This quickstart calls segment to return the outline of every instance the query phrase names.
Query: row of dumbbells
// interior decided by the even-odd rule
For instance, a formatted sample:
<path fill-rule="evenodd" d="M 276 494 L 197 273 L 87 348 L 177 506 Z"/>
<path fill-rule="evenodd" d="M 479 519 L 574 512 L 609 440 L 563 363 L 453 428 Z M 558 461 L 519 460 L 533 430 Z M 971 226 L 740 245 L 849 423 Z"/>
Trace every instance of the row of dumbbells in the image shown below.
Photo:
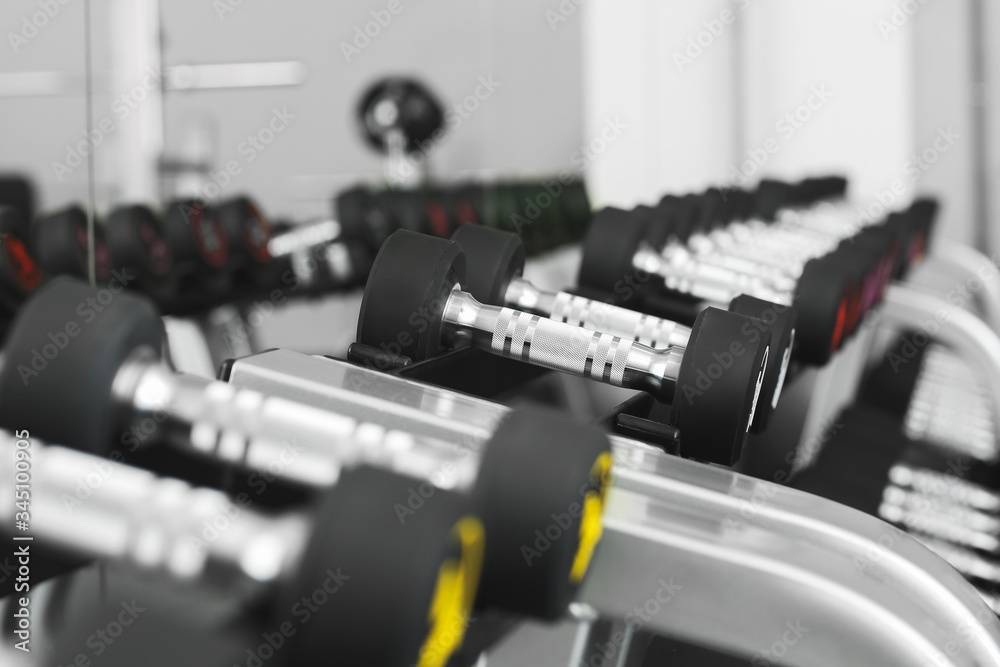
<path fill-rule="evenodd" d="M 791 483 L 793 487 L 831 499 L 881 518 L 897 529 L 915 537 L 946 560 L 977 587 L 988 604 L 1000 614 L 1000 598 L 995 594 L 1000 578 L 1000 495 L 997 491 L 997 451 L 984 460 L 984 451 L 931 439 L 916 439 L 902 432 L 898 416 L 864 404 L 857 404 L 844 411 L 829 425 L 822 448 L 806 469 L 794 477 Z M 861 569 L 876 567 L 900 536 L 895 530 L 888 530 L 878 543 L 883 552 L 872 553 L 869 560 L 855 564 Z M 954 414 L 938 423 L 961 431 L 963 425 L 953 421 Z M 915 396 L 911 412 L 922 411 Z"/>
<path fill-rule="evenodd" d="M 239 197 L 211 206 L 193 201 L 178 201 L 168 204 L 160 215 L 147 206 L 135 205 L 116 208 L 94 227 L 93 271 L 97 284 L 138 290 L 153 298 L 166 314 L 183 314 L 204 311 L 220 304 L 269 295 L 273 289 L 294 290 L 300 295 L 362 284 L 372 257 L 360 242 L 345 242 L 335 224 L 331 221 L 276 229 L 249 197 Z M 86 278 L 91 274 L 87 217 L 83 209 L 75 206 L 36 218 L 29 226 L 13 209 L 4 209 L 1 215 L 4 253 L 0 259 L 0 292 L 5 310 L 9 313 L 46 279 L 64 275 Z"/>
<path fill-rule="evenodd" d="M 336 218 L 348 233 L 368 240 L 375 250 L 395 230 L 404 229 L 446 238 L 462 225 L 477 224 L 519 234 L 532 255 L 569 243 L 578 242 L 585 234 L 592 213 L 584 182 L 577 177 L 564 173 L 545 180 L 494 183 L 488 184 L 469 182 L 446 186 L 426 187 L 414 190 L 400 189 L 379 190 L 359 185 L 338 194 L 334 204 Z"/>
<path fill-rule="evenodd" d="M 807 455 L 800 458 L 792 485 L 876 515 L 916 538 L 943 557 L 975 585 L 992 609 L 1000 614 L 1000 598 L 995 593 L 1000 580 L 1000 449 L 997 445 L 996 421 L 985 376 L 954 351 L 938 343 L 924 331 L 904 331 L 865 377 L 856 403 L 833 420 Z M 890 532 L 885 535 L 885 549 L 890 549 L 898 534 Z M 880 554 L 874 554 L 871 562 L 861 566 L 874 566 Z"/>
<path fill-rule="evenodd" d="M 901 276 L 911 262 L 899 260 L 898 245 L 911 243 L 920 205 L 886 223 L 872 225 L 862 233 L 842 238 L 843 218 L 815 220 L 799 210 L 806 223 L 784 236 L 812 242 L 815 227 L 834 230 L 826 244 L 842 249 L 810 265 L 806 281 L 792 282 L 795 299 L 764 291 L 752 297 L 740 294 L 744 280 L 722 304 L 730 313 L 701 305 L 685 322 L 644 313 L 645 298 L 620 307 L 566 292 L 550 292 L 538 289 L 522 277 L 525 249 L 516 235 L 472 224 L 461 226 L 449 241 L 403 231 L 395 233 L 385 242 L 369 276 L 358 331 L 358 344 L 401 359 L 398 363 L 427 360 L 453 347 L 469 344 L 492 353 L 620 386 L 644 390 L 672 406 L 670 421 L 681 429 L 681 455 L 728 464 L 738 460 L 747 429 L 762 430 L 777 402 L 793 350 L 804 360 L 816 360 L 809 347 L 820 337 L 825 361 L 866 311 L 873 307 L 890 279 Z M 651 220 L 634 213 L 605 210 L 596 214 L 586 245 L 580 283 L 594 283 L 592 274 L 619 275 L 624 240 L 669 233 L 673 220 Z M 826 302 L 836 321 L 816 314 L 816 299 L 833 294 Z M 807 309 L 809 320 L 796 319 L 795 302 Z M 712 286 L 711 279 L 698 275 L 691 283 Z M 698 203 L 715 194 L 684 198 Z M 866 231 L 875 241 L 870 249 L 864 241 Z M 652 253 L 640 242 L 631 249 Z M 729 200 L 737 203 L 740 195 L 731 192 Z M 845 286 L 844 275 L 858 278 Z M 366 356 L 355 347 L 353 359 Z M 764 225 L 760 235 L 777 227 Z"/>
<path fill-rule="evenodd" d="M 904 277 L 908 269 L 920 261 L 928 242 L 937 206 L 932 200 L 917 200 L 907 210 L 891 213 L 881 220 L 859 220 L 846 204 L 832 202 L 804 208 L 779 208 L 771 221 L 746 216 L 748 207 L 739 203 L 752 197 L 749 192 L 711 190 L 701 195 L 667 196 L 655 207 L 638 207 L 634 210 L 604 209 L 596 214 L 586 241 L 579 279 L 580 286 L 613 296 L 620 295 L 641 302 L 634 307 L 668 315 L 683 309 L 685 298 L 695 304 L 722 304 L 742 293 L 793 307 L 799 314 L 795 352 L 797 360 L 822 366 L 848 340 L 870 309 L 877 305 L 889 281 Z M 638 277 L 653 287 L 643 290 L 623 290 L 624 281 Z"/>
<path fill-rule="evenodd" d="M 267 621 L 281 624 L 293 602 L 323 587 L 331 570 L 351 578 L 324 608 L 323 620 L 302 628 L 291 646 L 292 664 L 303 664 L 336 654 L 352 665 L 443 665 L 460 642 L 473 606 L 542 619 L 561 618 L 586 572 L 601 533 L 601 518 L 611 463 L 608 437 L 561 414 L 531 409 L 510 412 L 483 444 L 419 435 L 222 382 L 177 374 L 160 358 L 164 329 L 153 305 L 140 296 L 121 292 L 93 317 L 80 316 L 77 307 L 98 293 L 83 283 L 61 278 L 42 288 L 19 312 L 3 349 L 0 384 L 0 457 L 15 464 L 0 482 L 4 531 L 24 512 L 37 548 L 56 546 L 71 557 L 107 559 L 154 572 L 168 580 L 221 588 L 247 596 L 272 611 Z M 237 472 L 262 474 L 306 498 L 274 513 L 242 504 L 233 516 L 233 499 L 220 490 Z M 526 562 L 523 552 L 555 518 L 562 536 Z M 93 471 L 104 471 L 82 499 L 77 497 L 79 482 Z M 25 489 L 31 512 L 17 507 L 15 490 Z M 210 489 L 191 486 L 190 480 L 208 481 Z M 205 525 L 215 525 L 215 535 L 206 537 Z M 157 475 L 172 470 L 174 479 Z"/>

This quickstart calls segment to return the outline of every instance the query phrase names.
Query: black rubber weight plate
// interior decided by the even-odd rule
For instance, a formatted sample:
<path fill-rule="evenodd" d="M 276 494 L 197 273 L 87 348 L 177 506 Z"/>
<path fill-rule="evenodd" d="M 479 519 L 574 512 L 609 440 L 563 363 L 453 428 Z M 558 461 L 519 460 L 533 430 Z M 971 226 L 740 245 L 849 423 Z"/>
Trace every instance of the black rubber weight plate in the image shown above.
<path fill-rule="evenodd" d="M 740 295 L 730 303 L 729 311 L 760 320 L 760 324 L 748 322 L 743 327 L 751 337 L 766 340 L 763 336 L 769 332 L 771 344 L 765 369 L 765 374 L 753 422 L 750 430 L 754 433 L 760 433 L 765 429 L 772 413 L 776 406 L 784 382 L 794 337 L 797 315 L 794 307 L 777 304 L 746 295 Z"/>
<path fill-rule="evenodd" d="M 60 279 L 46 286 L 22 308 L 7 339 L 0 379 L 0 427 L 18 430 L 27 429 L 33 437 L 95 453 L 105 452 L 117 443 L 113 429 L 111 391 L 113 380 L 121 365 L 137 348 L 146 347 L 159 356 L 163 342 L 163 325 L 153 305 L 143 298 L 123 293 L 114 294 L 109 289 L 94 289 L 79 281 Z"/>
<path fill-rule="evenodd" d="M 611 291 L 626 277 L 636 272 L 632 260 L 646 234 L 648 219 L 633 212 L 612 208 L 605 208 L 594 214 L 584 244 L 583 256 L 578 279 L 579 285 L 607 291 Z"/>
<path fill-rule="evenodd" d="M 73 275 L 85 279 L 87 272 L 86 247 L 79 242 L 78 235 L 82 229 L 85 233 L 87 222 L 86 214 L 80 207 L 71 207 L 62 211 L 38 219 L 32 224 L 31 231 L 32 249 L 45 271 L 52 275 Z"/>
<path fill-rule="evenodd" d="M 452 240 L 458 243 L 466 257 L 466 275 L 461 287 L 482 303 L 494 305 L 504 305 L 504 299 L 507 288 L 512 279 L 521 275 L 525 264 L 525 249 L 519 237 L 515 234 L 476 225 L 465 224 L 459 227 L 452 236 Z"/>
<path fill-rule="evenodd" d="M 743 330 L 748 321 L 746 317 L 714 308 L 707 308 L 699 314 L 693 326 L 690 341 L 682 361 L 671 411 L 671 422 L 681 430 L 681 453 L 683 457 L 729 465 L 738 461 L 745 441 L 753 404 L 769 341 L 763 339 L 756 341 Z"/>
<path fill-rule="evenodd" d="M 417 361 L 432 357 L 442 351 L 441 332 L 442 312 L 448 295 L 454 285 L 461 282 L 465 275 L 465 256 L 456 242 L 398 229 L 385 241 L 376 257 L 366 285 L 359 318 L 357 341 Z"/>
<path fill-rule="evenodd" d="M 477 506 L 489 539 L 489 548 L 484 563 L 480 603 L 514 613 L 545 619 L 561 618 L 572 599 L 592 553 L 595 523 L 585 525 L 586 538 L 581 541 L 581 526 L 585 503 L 601 500 L 609 482 L 610 448 L 607 436 L 596 428 L 582 424 L 558 412 L 536 408 L 525 408 L 512 412 L 495 432 L 484 454 L 476 487 Z"/>
<path fill-rule="evenodd" d="M 826 364 L 839 347 L 846 325 L 848 305 L 848 281 L 833 264 L 820 259 L 814 259 L 806 264 L 797 285 L 793 304 L 798 314 L 797 339 L 795 357 L 804 363 L 820 366 Z"/>
<path fill-rule="evenodd" d="M 456 527 L 462 520 L 468 501 L 458 495 L 432 487 L 424 481 L 364 466 L 344 473 L 338 483 L 324 497 L 312 528 L 312 536 L 295 580 L 285 588 L 276 605 L 274 623 L 299 620 L 298 631 L 289 641 L 290 663 L 296 665 L 329 664 L 333 655 L 335 664 L 398 667 L 417 663 L 421 648 L 430 631 L 429 618 L 439 573 L 446 561 L 456 562 L 464 552 L 455 536 Z M 465 583 L 473 595 L 479 574 L 477 567 Z M 320 610 L 303 621 L 307 608 L 300 602 L 304 598 Z M 463 621 L 449 631 L 458 639 L 465 632 Z"/>

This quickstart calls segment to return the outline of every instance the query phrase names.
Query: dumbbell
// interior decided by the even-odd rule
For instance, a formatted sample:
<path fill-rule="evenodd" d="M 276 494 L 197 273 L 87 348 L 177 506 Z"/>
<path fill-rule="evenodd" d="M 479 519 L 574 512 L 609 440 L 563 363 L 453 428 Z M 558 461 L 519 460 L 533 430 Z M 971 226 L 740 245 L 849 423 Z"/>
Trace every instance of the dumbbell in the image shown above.
<path fill-rule="evenodd" d="M 948 465 L 955 460 L 947 451 L 907 439 L 898 432 L 898 424 L 892 417 L 862 406 L 852 406 L 836 419 L 840 429 L 827 443 L 812 466 L 793 479 L 792 486 L 845 504 L 888 521 L 910 533 L 936 551 L 970 579 L 989 582 L 991 588 L 1000 581 L 1000 562 L 994 557 L 1000 554 L 1000 495 L 978 482 L 976 470 L 965 472 L 967 478 L 957 477 Z"/>
<path fill-rule="evenodd" d="M 172 293 L 174 285 L 169 281 L 173 260 L 171 250 L 164 237 L 162 223 L 158 216 L 149 207 L 142 205 L 128 205 L 118 207 L 110 212 L 105 221 L 105 237 L 113 267 L 131 278 L 128 287 L 144 292 L 158 301 L 166 301 Z"/>
<path fill-rule="evenodd" d="M 357 107 L 357 116 L 363 138 L 370 147 L 380 152 L 390 154 L 394 151 L 412 153 L 420 151 L 426 142 L 438 139 L 444 127 L 444 110 L 435 95 L 422 82 L 402 77 L 388 77 L 377 81 L 364 91 Z M 397 146 L 392 142 L 400 142 Z"/>
<path fill-rule="evenodd" d="M 777 222 L 771 224 L 755 221 L 729 226 L 722 232 L 715 233 L 716 240 L 727 242 L 727 252 L 737 253 L 746 258 L 778 265 L 815 256 L 829 250 L 837 243 L 856 252 L 874 254 L 873 260 L 881 270 L 889 274 L 876 276 L 883 286 L 889 279 L 905 277 L 907 271 L 921 260 L 926 249 L 937 207 L 933 200 L 923 199 L 914 202 L 906 211 L 890 213 L 884 221 L 875 222 L 856 219 L 845 206 L 825 206 L 817 209 L 783 211 L 777 217 Z M 785 243 L 796 243 L 792 256 L 784 255 L 775 247 L 774 231 L 777 226 Z M 760 247 L 744 248 L 743 244 Z"/>
<path fill-rule="evenodd" d="M 286 261 L 289 267 L 281 276 L 282 285 L 290 285 L 301 294 L 317 294 L 362 284 L 370 269 L 373 256 L 365 242 L 357 239 L 344 239 L 340 224 L 333 220 L 322 220 L 289 226 L 286 230 L 277 230 L 269 242 L 269 251 L 276 261 Z"/>
<path fill-rule="evenodd" d="M 801 261 L 793 269 L 757 268 L 752 260 L 720 254 L 707 262 L 679 242 L 700 231 L 697 224 L 699 199 L 696 195 L 682 198 L 665 198 L 657 208 L 630 214 L 616 210 L 601 212 L 595 220 L 599 239 L 587 248 L 599 248 L 616 229 L 626 238 L 632 233 L 632 242 L 618 253 L 626 255 L 638 244 L 646 245 L 637 254 L 643 269 L 664 275 L 667 285 L 712 301 L 722 301 L 731 293 L 740 289 L 784 303 L 790 299 L 807 312 L 800 312 L 801 345 L 797 357 L 822 364 L 854 330 L 866 311 L 877 302 L 890 278 L 887 259 L 892 257 L 894 237 L 889 235 L 867 237 L 869 229 L 824 257 L 805 263 Z M 593 250 L 581 270 L 581 281 L 606 282 L 623 267 L 608 262 L 613 271 L 601 275 L 599 250 Z M 795 301 L 797 292 L 827 292 L 834 275 L 843 292 L 831 291 L 825 300 L 810 299 Z M 667 242 L 663 258 L 652 249 Z M 727 231 L 711 233 L 726 236 Z M 695 203 L 684 208 L 689 199 Z M 712 243 L 702 234 L 701 240 Z"/>
<path fill-rule="evenodd" d="M 517 235 L 476 225 L 464 225 L 453 233 L 452 239 L 460 245 L 466 257 L 467 271 L 462 288 L 481 303 L 509 307 L 641 344 L 653 348 L 688 347 L 691 337 L 691 328 L 670 320 L 655 317 L 633 310 L 592 300 L 565 292 L 548 292 L 538 288 L 522 277 L 525 261 L 525 248 Z M 784 381 L 795 333 L 795 310 L 746 296 L 738 296 L 729 305 L 729 311 L 757 319 L 756 327 L 743 332 L 748 335 L 754 332 L 771 341 L 760 396 L 751 426 L 751 432 L 761 432 L 766 426 L 772 410 L 776 407 Z"/>
<path fill-rule="evenodd" d="M 848 295 L 847 317 L 841 338 L 848 338 L 866 313 L 879 302 L 893 274 L 896 254 L 892 238 L 871 236 L 864 233 L 839 246 L 833 242 L 791 256 L 776 254 L 772 248 L 751 248 L 744 245 L 747 239 L 730 235 L 728 229 L 720 233 L 728 240 L 708 251 L 705 246 L 715 243 L 706 236 L 693 236 L 686 247 L 675 245 L 665 247 L 662 254 L 674 274 L 678 274 L 680 266 L 684 266 L 696 283 L 694 289 L 704 289 L 706 283 L 742 283 L 746 289 L 772 294 L 793 291 L 806 272 L 815 269 L 808 261 L 821 257 L 827 269 L 840 273 L 845 282 Z M 756 258 L 752 252 L 762 250 L 767 254 Z M 713 240 L 721 237 L 713 232 Z"/>
<path fill-rule="evenodd" d="M 782 212 L 778 221 L 769 225 L 759 221 L 734 223 L 722 216 L 712 216 L 691 228 L 691 224 L 671 220 L 662 203 L 653 213 L 654 223 L 682 228 L 682 232 L 663 231 L 660 235 L 668 237 L 662 252 L 667 259 L 693 252 L 697 261 L 758 278 L 764 287 L 787 289 L 801 277 L 805 263 L 810 259 L 831 254 L 840 258 L 839 264 L 848 272 L 854 267 L 868 274 L 861 280 L 854 279 L 862 290 L 862 312 L 866 310 L 880 298 L 885 286 L 895 273 L 893 266 L 899 259 L 898 247 L 908 225 L 901 214 L 882 224 L 870 225 L 862 229 L 841 210 L 815 209 L 807 211 L 795 210 Z M 716 200 L 710 190 L 701 198 L 707 203 Z M 802 225 L 803 220 L 815 224 Z M 719 226 L 723 222 L 730 222 L 725 227 Z"/>
<path fill-rule="evenodd" d="M 744 197 L 748 200 L 744 209 L 746 213 L 745 217 L 753 217 L 768 221 L 774 220 L 780 211 L 795 208 L 811 207 L 822 201 L 842 199 L 847 191 L 847 179 L 837 176 L 807 178 L 797 183 L 786 182 L 775 179 L 762 179 L 753 192 L 736 190 L 737 195 L 745 193 Z"/>
<path fill-rule="evenodd" d="M 932 341 L 929 345 L 924 332 L 903 332 L 898 342 L 890 347 L 881 362 L 870 371 L 864 379 L 859 394 L 859 402 L 895 416 L 909 437 L 939 444 L 968 457 L 990 461 L 997 459 L 996 420 L 987 402 L 984 384 L 966 363 Z M 914 339 L 924 344 L 913 345 Z"/>
<path fill-rule="evenodd" d="M 584 245 L 584 252 L 578 279 L 580 285 L 612 294 L 626 277 L 641 275 L 662 278 L 664 287 L 689 294 L 711 305 L 724 306 L 741 293 L 793 308 L 797 311 L 795 356 L 806 363 L 824 364 L 840 346 L 853 294 L 849 278 L 837 269 L 833 260 L 825 258 L 810 260 L 803 269 L 801 278 L 796 281 L 794 290 L 775 290 L 751 276 L 715 267 L 696 267 L 690 271 L 673 269 L 654 247 L 654 243 L 661 243 L 669 230 L 652 223 L 649 217 L 618 209 L 607 208 L 595 214 Z M 655 300 L 645 293 L 648 307 Z"/>
<path fill-rule="evenodd" d="M 163 300 L 156 303 L 166 314 L 179 314 L 207 308 L 232 298 L 232 277 L 228 269 L 230 240 L 214 208 L 201 200 L 175 200 L 167 204 L 162 219 L 162 232 L 173 259 L 171 290 L 162 294 Z"/>
<path fill-rule="evenodd" d="M 0 428 L 25 429 L 42 438 L 91 453 L 112 454 L 120 444 L 131 448 L 165 441 L 184 452 L 267 472 L 288 441 L 294 441 L 303 451 L 291 462 L 283 465 L 282 480 L 313 487 L 336 483 L 344 468 L 367 462 L 433 483 L 429 488 L 467 491 L 476 499 L 493 537 L 486 563 L 487 602 L 512 611 L 553 619 L 563 611 L 581 579 L 600 534 L 600 520 L 611 462 L 606 435 L 557 413 L 526 410 L 512 414 L 494 434 L 481 456 L 433 438 L 419 437 L 298 403 L 194 376 L 175 374 L 158 359 L 163 342 L 162 325 L 153 307 L 143 298 L 123 293 L 106 302 L 98 301 L 99 292 L 75 281 L 53 281 L 21 310 L 7 339 L 0 368 Z M 582 509 L 566 529 L 576 537 L 545 553 L 526 573 L 520 547 L 532 534 L 576 503 Z M 513 571 L 523 584 L 500 586 Z M 52 409 L 59 410 L 60 420 L 51 419 Z"/>
<path fill-rule="evenodd" d="M 63 275 L 89 279 L 89 239 L 87 214 L 81 207 L 74 205 L 64 209 L 41 216 L 34 221 L 30 230 L 30 247 L 42 268 L 50 278 Z M 94 263 L 96 283 L 104 284 L 111 278 L 112 264 L 102 225 L 96 224 L 94 228 Z"/>
<path fill-rule="evenodd" d="M 626 388 L 641 389 L 664 401 L 672 401 L 671 421 L 681 429 L 683 455 L 731 465 L 738 458 L 757 403 L 770 341 L 748 339 L 742 328 L 750 319 L 715 309 L 706 310 L 693 325 L 687 349 L 676 347 L 658 350 L 628 340 L 504 307 L 484 305 L 460 288 L 466 273 L 466 257 L 457 243 L 399 229 L 386 240 L 376 258 L 365 289 L 358 326 L 357 342 L 406 356 L 415 361 L 425 360 L 466 341 L 486 352 Z"/>
<path fill-rule="evenodd" d="M 364 466 L 344 473 L 337 485 L 327 490 L 312 511 L 272 516 L 232 502 L 225 494 L 69 449 L 0 432 L 0 456 L 4 461 L 31 460 L 31 545 L 55 546 L 75 556 L 105 559 L 180 583 L 251 596 L 264 603 L 274 627 L 291 620 L 290 611 L 307 599 L 323 608 L 310 623 L 301 623 L 287 639 L 289 664 L 311 664 L 336 654 L 343 663 L 403 667 L 410 665 L 443 665 L 462 642 L 479 581 L 486 536 L 482 523 L 463 498 L 443 490 L 403 524 L 392 509 L 393 498 L 405 498 L 413 483 L 411 478 Z M 15 525 L 15 474 L 0 478 L 0 512 L 6 529 Z M 106 474 L 86 499 L 67 509 L 64 498 L 76 498 L 80 477 L 96 470 Z"/>
<path fill-rule="evenodd" d="M 910 437 L 946 446 L 956 452 L 983 460 L 995 462 L 998 458 L 996 420 L 990 405 L 984 385 L 970 367 L 939 346 L 932 345 L 924 358 L 919 378 L 910 398 L 910 403 L 903 420 L 904 432 Z"/>
<path fill-rule="evenodd" d="M 486 184 L 476 183 L 463 183 L 450 187 L 436 187 L 413 190 L 402 189 L 379 191 L 360 186 L 339 193 L 334 202 L 334 217 L 342 225 L 345 238 L 365 240 L 376 251 L 395 229 L 405 229 L 447 238 L 459 227 L 466 224 L 479 224 L 520 234 L 529 253 L 541 252 L 581 237 L 590 218 L 590 205 L 584 184 L 579 178 L 553 178 L 549 180 Z"/>
<path fill-rule="evenodd" d="M 856 249 L 867 236 L 889 233 L 903 250 L 896 277 L 900 277 L 912 265 L 919 260 L 931 231 L 937 206 L 933 200 L 922 199 L 914 202 L 907 211 L 892 213 L 883 221 L 857 219 L 844 204 L 834 204 L 827 201 L 810 209 L 795 208 L 785 209 L 763 220 L 750 218 L 737 223 L 731 218 L 725 228 L 702 229 L 702 233 L 710 234 L 715 242 L 725 243 L 727 253 L 735 253 L 750 260 L 780 266 L 787 265 L 788 259 L 797 260 L 831 250 L 834 244 L 850 239 L 850 246 Z M 830 195 L 842 195 L 846 186 L 842 178 L 808 179 L 795 187 L 809 189 L 818 184 L 818 191 L 811 196 L 792 198 L 798 201 L 828 199 Z M 782 254 L 792 252 L 791 258 Z"/>
<path fill-rule="evenodd" d="M 283 268 L 274 262 L 269 250 L 269 243 L 273 235 L 273 227 L 258 205 L 247 196 L 238 196 L 218 204 L 214 208 L 217 217 L 227 237 L 229 252 L 227 270 L 233 278 L 235 286 L 268 287 L 274 283 L 276 276 Z"/>

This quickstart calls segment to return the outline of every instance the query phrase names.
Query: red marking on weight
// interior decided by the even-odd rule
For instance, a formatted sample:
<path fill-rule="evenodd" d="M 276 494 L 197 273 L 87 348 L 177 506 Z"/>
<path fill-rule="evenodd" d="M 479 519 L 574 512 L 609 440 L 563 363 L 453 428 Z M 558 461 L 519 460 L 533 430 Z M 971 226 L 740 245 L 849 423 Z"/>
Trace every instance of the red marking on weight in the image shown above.
<path fill-rule="evenodd" d="M 249 204 L 247 209 L 250 216 L 248 225 L 244 225 L 242 232 L 245 241 L 252 257 L 256 261 L 263 264 L 269 263 L 272 259 L 268 246 L 273 233 L 271 225 L 255 205 Z"/>
<path fill-rule="evenodd" d="M 19 287 L 25 291 L 33 291 L 41 283 L 42 273 L 40 268 L 28 252 L 26 247 L 20 239 L 9 235 L 3 237 L 2 242 L 5 257 L 10 268 L 11 273 Z"/>
<path fill-rule="evenodd" d="M 155 229 L 152 223 L 148 220 L 142 220 L 139 224 L 139 230 L 140 236 L 146 245 L 148 250 L 148 258 L 153 272 L 159 275 L 164 275 L 170 270 L 171 258 L 169 248 L 164 240 Z"/>
<path fill-rule="evenodd" d="M 458 220 L 460 224 L 477 224 L 479 223 L 473 206 L 467 201 L 460 201 L 457 205 Z"/>
<path fill-rule="evenodd" d="M 838 309 L 837 318 L 830 347 L 830 353 L 835 352 L 839 347 L 843 335 L 849 297 L 845 294 L 840 303 Z"/>
<path fill-rule="evenodd" d="M 189 221 L 199 253 L 209 266 L 217 268 L 225 264 L 228 257 L 228 242 L 221 225 L 216 217 L 208 215 L 206 221 L 206 213 L 203 206 L 196 204 L 191 208 Z"/>
<path fill-rule="evenodd" d="M 445 238 L 449 235 L 448 231 L 449 227 L 446 213 L 442 205 L 439 202 L 431 201 L 426 204 L 426 209 L 428 216 L 432 233 L 437 237 Z"/>
<path fill-rule="evenodd" d="M 95 237 L 95 279 L 104 282 L 110 278 L 111 266 L 110 254 L 104 241 L 99 237 Z M 88 261 L 88 233 L 86 227 L 78 226 L 76 230 L 77 255 L 83 275 L 87 274 L 89 270 Z"/>

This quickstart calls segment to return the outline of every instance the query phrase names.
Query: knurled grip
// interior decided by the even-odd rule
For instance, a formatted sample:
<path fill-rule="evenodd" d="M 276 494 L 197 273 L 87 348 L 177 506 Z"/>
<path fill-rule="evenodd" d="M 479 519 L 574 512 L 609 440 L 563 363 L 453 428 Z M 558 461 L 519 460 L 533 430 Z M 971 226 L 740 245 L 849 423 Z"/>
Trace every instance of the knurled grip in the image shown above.
<path fill-rule="evenodd" d="M 211 565 L 215 584 L 228 585 L 228 578 L 241 572 L 240 554 L 269 541 L 295 550 L 294 533 L 301 528 L 298 519 L 268 517 L 234 501 L 221 491 L 194 487 L 181 480 L 157 477 L 153 473 L 92 455 L 32 440 L 30 451 L 32 462 L 32 527 L 43 541 L 54 543 L 83 556 L 110 558 L 146 570 L 162 570 L 179 579 L 193 579 L 205 573 Z M 13 461 L 15 440 L 4 430 L 0 434 L 0 460 Z M 13 509 L 14 491 L 0 479 L 0 486 L 11 503 L 0 502 L 0 515 L 6 520 Z M 274 570 L 267 578 L 278 575 Z"/>
<path fill-rule="evenodd" d="M 361 462 L 449 483 L 466 484 L 475 475 L 475 460 L 464 457 L 451 444 L 347 417 L 307 405 L 218 382 L 213 382 L 196 392 L 187 392 L 190 406 L 184 415 L 191 425 L 190 442 L 193 449 L 224 461 L 234 462 L 256 470 L 270 471 L 277 467 L 284 478 L 311 485 L 324 486 L 334 483 L 339 476 L 341 468 Z"/>
<path fill-rule="evenodd" d="M 502 356 L 606 382 L 616 386 L 622 386 L 628 357 L 634 343 L 609 334 L 602 334 L 572 325 L 508 308 L 502 308 L 497 318 L 491 341 L 491 348 Z"/>
<path fill-rule="evenodd" d="M 555 320 L 594 331 L 606 332 L 654 348 L 661 348 L 673 344 L 672 339 L 681 327 L 674 322 L 617 306 L 562 292 L 557 295 L 550 317 Z"/>

